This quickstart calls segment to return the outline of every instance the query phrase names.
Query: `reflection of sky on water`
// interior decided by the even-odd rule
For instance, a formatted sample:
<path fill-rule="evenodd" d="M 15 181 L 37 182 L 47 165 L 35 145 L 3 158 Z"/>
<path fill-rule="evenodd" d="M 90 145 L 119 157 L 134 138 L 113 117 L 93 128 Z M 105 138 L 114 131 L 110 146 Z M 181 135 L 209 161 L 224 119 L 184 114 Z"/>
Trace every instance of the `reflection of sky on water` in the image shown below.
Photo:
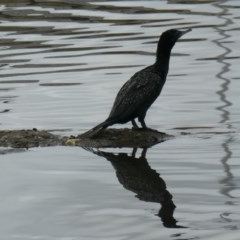
<path fill-rule="evenodd" d="M 180 224 L 190 228 L 177 231 L 164 228 L 156 215 L 159 204 L 135 200 L 132 192 L 124 190 L 117 180 L 110 164 L 93 154 L 74 148 L 61 148 L 33 149 L 22 154 L 0 156 L 2 185 L 5 200 L 0 208 L 1 216 L 1 229 L 8 240 L 9 232 L 15 232 L 20 239 L 40 238 L 44 228 L 46 239 L 50 239 L 58 233 L 62 238 L 77 239 L 84 236 L 94 239 L 178 239 L 234 239 L 234 234 L 224 230 L 239 228 L 239 176 L 239 139 L 235 132 L 239 126 L 239 33 L 239 1 L 207 1 L 203 4 L 197 4 L 203 1 L 179 0 L 167 1 L 120 1 L 94 2 L 70 1 L 76 4 L 56 4 L 57 1 L 40 1 L 27 5 L 15 6 L 10 4 L 1 6 L 0 43 L 0 125 L 2 129 L 24 128 L 69 129 L 77 134 L 95 125 L 104 119 L 108 113 L 116 93 L 120 86 L 135 72 L 153 61 L 159 34 L 167 28 L 193 28 L 193 32 L 177 43 L 173 51 L 168 80 L 162 94 L 151 109 L 147 119 L 151 127 L 177 135 L 177 138 L 155 146 L 148 151 L 148 171 L 161 173 L 176 206 L 174 217 Z M 17 199 L 25 200 L 25 204 Z M 184 135 L 178 135 L 182 131 Z"/>
<path fill-rule="evenodd" d="M 221 105 L 216 108 L 220 113 L 220 123 L 225 124 L 230 131 L 232 129 L 231 118 L 231 113 L 229 112 L 229 108 L 232 104 L 230 100 L 228 100 L 229 90 L 231 83 L 231 79 L 229 79 L 227 74 L 230 70 L 230 64 L 227 59 L 228 55 L 233 51 L 228 47 L 228 42 L 227 40 L 231 37 L 228 33 L 228 29 L 233 23 L 230 16 L 229 19 L 229 13 L 227 8 L 221 3 L 216 3 L 215 6 L 218 6 L 222 10 L 218 16 L 220 18 L 225 20 L 225 23 L 223 27 L 216 27 L 215 29 L 218 31 L 220 38 L 213 41 L 224 51 L 221 55 L 217 56 L 217 61 L 221 64 L 222 68 L 220 72 L 216 76 L 219 80 L 220 85 L 220 89 L 216 92 L 219 97 Z M 221 160 L 221 161 L 225 175 L 220 181 L 221 185 L 220 192 L 232 199 L 230 192 L 236 188 L 234 181 L 234 177 L 231 172 L 230 161 L 232 154 L 231 148 L 231 144 L 234 137 L 230 135 L 226 136 L 226 140 L 222 143 L 222 147 L 224 155 Z M 233 204 L 230 199 L 226 204 Z"/>

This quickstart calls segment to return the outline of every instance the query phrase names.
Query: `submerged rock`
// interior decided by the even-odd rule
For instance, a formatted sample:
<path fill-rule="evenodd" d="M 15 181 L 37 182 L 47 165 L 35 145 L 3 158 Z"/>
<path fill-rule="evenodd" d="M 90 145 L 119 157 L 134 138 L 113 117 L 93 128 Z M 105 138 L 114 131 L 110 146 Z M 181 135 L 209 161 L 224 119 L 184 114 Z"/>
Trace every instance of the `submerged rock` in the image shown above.
<path fill-rule="evenodd" d="M 59 136 L 54 135 L 44 130 L 38 131 L 37 129 L 33 129 L 31 130 L 12 130 L 0 131 L 0 146 L 16 148 L 28 148 L 42 146 L 53 146 L 57 145 L 61 142 Z"/>
<path fill-rule="evenodd" d="M 96 136 L 90 136 L 83 134 L 79 135 L 75 138 L 71 138 L 67 139 L 66 144 L 73 145 L 77 145 L 83 147 L 103 148 L 110 147 L 116 148 L 117 147 L 121 148 L 124 147 L 131 147 L 129 148 L 136 147 L 145 148 L 150 147 L 158 143 L 166 140 L 170 138 L 171 136 L 165 133 L 159 132 L 156 130 L 141 130 L 143 129 L 138 130 L 123 128 L 125 129 L 114 129 L 109 128 L 102 131 Z"/>
<path fill-rule="evenodd" d="M 19 148 L 28 148 L 42 146 L 49 146 L 66 145 L 96 148 L 112 147 L 113 148 L 132 147 L 136 147 L 145 148 L 150 147 L 158 143 L 166 140 L 170 138 L 171 136 L 167 134 L 153 130 L 134 130 L 125 128 L 123 129 L 115 129 L 106 129 L 104 130 L 96 136 L 87 136 L 83 134 L 77 136 L 63 137 L 53 134 L 45 130 L 39 130 L 35 129 L 29 130 L 14 130 L 0 131 L 0 146 L 4 147 Z"/>

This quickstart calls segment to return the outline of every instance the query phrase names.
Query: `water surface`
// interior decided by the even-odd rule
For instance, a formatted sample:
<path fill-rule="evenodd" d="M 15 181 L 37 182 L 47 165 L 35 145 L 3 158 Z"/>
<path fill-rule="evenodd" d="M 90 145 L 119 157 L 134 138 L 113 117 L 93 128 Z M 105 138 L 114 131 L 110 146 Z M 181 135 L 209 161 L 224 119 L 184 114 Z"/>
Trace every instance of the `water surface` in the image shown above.
<path fill-rule="evenodd" d="M 155 146 L 144 152 L 139 148 L 136 154 L 132 155 L 133 149 L 111 149 L 89 150 L 71 147 L 36 148 L 17 153 L 0 156 L 1 173 L 0 218 L 1 238 L 10 240 L 47 239 L 109 239 L 113 240 L 132 239 L 221 239 L 238 240 L 239 236 L 240 221 L 239 214 L 240 197 L 239 132 L 240 127 L 239 76 L 239 1 L 93 1 L 25 1 L 0 1 L 1 16 L 0 21 L 0 129 L 28 129 L 35 128 L 53 130 L 57 133 L 67 135 L 83 132 L 104 120 L 108 114 L 115 96 L 120 86 L 137 71 L 154 62 L 156 46 L 160 33 L 170 28 L 194 29 L 178 42 L 173 49 L 168 79 L 161 95 L 148 112 L 146 122 L 150 127 L 172 134 L 176 137 Z"/>

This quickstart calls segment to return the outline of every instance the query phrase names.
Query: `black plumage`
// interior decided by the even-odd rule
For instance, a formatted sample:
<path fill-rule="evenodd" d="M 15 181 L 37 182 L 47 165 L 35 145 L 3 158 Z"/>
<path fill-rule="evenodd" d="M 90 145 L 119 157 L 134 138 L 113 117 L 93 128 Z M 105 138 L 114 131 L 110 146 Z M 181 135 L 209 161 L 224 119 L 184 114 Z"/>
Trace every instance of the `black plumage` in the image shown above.
<path fill-rule="evenodd" d="M 169 62 L 171 51 L 174 45 L 179 38 L 183 35 L 192 30 L 181 31 L 174 29 L 166 31 L 160 36 L 157 48 L 156 59 L 154 64 L 143 69 L 133 75 L 122 87 L 119 91 L 114 102 L 112 109 L 107 119 L 103 122 L 95 127 L 91 131 L 94 133 L 96 133 L 103 129 L 107 128 L 107 127 L 117 123 L 123 124 L 132 121 L 133 127 L 138 128 L 135 119 L 137 118 L 141 124 L 142 128 L 147 129 L 144 119 L 145 119 L 146 113 L 149 108 L 159 95 L 165 83 L 168 72 L 169 66 Z"/>

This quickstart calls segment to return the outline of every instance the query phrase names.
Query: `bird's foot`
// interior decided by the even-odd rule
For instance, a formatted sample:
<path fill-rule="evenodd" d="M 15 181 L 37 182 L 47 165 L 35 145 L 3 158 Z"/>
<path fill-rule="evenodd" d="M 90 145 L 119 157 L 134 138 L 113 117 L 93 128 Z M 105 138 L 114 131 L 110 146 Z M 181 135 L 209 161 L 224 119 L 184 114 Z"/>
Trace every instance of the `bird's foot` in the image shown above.
<path fill-rule="evenodd" d="M 139 128 L 134 128 L 134 130 L 141 131 L 147 131 L 149 129 L 147 128 L 143 128 L 137 127 Z"/>
<path fill-rule="evenodd" d="M 142 129 L 137 126 L 132 126 L 132 130 L 137 130 Z"/>
<path fill-rule="evenodd" d="M 143 128 L 134 128 L 134 130 L 141 131 L 146 131 L 159 132 L 155 129 L 154 129 L 146 127 L 141 127 Z"/>

